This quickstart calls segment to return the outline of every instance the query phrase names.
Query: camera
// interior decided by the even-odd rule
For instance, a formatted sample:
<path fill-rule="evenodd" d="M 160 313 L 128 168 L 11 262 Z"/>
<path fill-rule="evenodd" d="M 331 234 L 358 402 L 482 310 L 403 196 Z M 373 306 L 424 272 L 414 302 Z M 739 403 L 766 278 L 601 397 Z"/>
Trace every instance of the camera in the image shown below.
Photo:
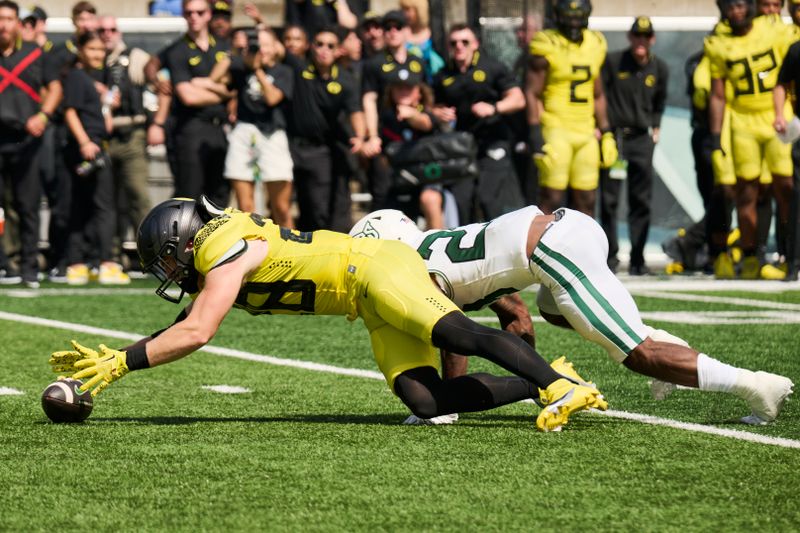
<path fill-rule="evenodd" d="M 247 40 L 247 54 L 255 54 L 259 52 L 260 48 L 258 32 L 256 29 L 250 29 L 250 28 L 246 30 Z"/>
<path fill-rule="evenodd" d="M 91 175 L 99 169 L 106 167 L 106 159 L 105 154 L 100 153 L 94 160 L 85 160 L 83 161 L 75 167 L 75 173 L 81 177 L 86 177 Z"/>

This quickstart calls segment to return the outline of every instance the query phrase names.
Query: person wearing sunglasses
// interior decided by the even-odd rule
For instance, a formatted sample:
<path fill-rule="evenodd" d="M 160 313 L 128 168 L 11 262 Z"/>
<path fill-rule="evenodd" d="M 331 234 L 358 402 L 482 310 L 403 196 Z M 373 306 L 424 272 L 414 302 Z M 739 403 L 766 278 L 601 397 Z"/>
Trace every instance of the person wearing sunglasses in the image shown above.
<path fill-rule="evenodd" d="M 458 204 L 459 220 L 461 224 L 478 221 L 473 206 L 479 206 L 485 219 L 490 219 L 522 207 L 522 197 L 511 157 L 513 141 L 513 133 L 510 126 L 510 116 L 524 108 L 525 102 L 522 90 L 507 67 L 479 48 L 478 38 L 473 29 L 464 24 L 455 24 L 448 32 L 449 62 L 434 77 L 435 105 L 432 112 L 441 122 L 453 124 L 456 130 L 472 132 L 478 144 L 478 162 L 480 173 L 477 182 L 462 180 L 450 187 Z"/>
<path fill-rule="evenodd" d="M 384 111 L 381 100 L 385 93 L 388 85 L 393 82 L 406 80 L 413 76 L 418 76 L 423 73 L 424 65 L 422 58 L 409 53 L 407 46 L 407 25 L 406 18 L 402 11 L 394 10 L 386 13 L 382 19 L 382 24 L 385 46 L 383 52 L 373 56 L 364 64 L 362 88 L 362 100 L 367 130 L 367 140 L 364 145 L 364 157 L 371 158 L 378 156 L 382 150 L 381 137 L 379 133 L 379 117 Z M 376 209 L 385 207 L 391 183 L 391 174 L 372 162 L 369 166 L 368 178 L 369 190 L 373 197 L 372 206 Z"/>
<path fill-rule="evenodd" d="M 107 53 L 105 63 L 108 74 L 108 84 L 119 96 L 119 106 L 114 110 L 112 120 L 113 128 L 108 152 L 111 162 L 116 194 L 114 203 L 119 204 L 115 210 L 117 218 L 117 235 L 122 243 L 131 228 L 134 232 L 150 208 L 148 185 L 148 164 L 146 156 L 146 136 L 145 127 L 146 117 L 143 103 L 144 77 L 143 68 L 151 56 L 140 48 L 129 48 L 123 38 L 115 16 L 107 15 L 99 17 L 100 38 L 104 42 Z"/>
<path fill-rule="evenodd" d="M 308 60 L 287 53 L 285 62 L 294 69 L 294 90 L 290 104 L 288 128 L 292 158 L 294 163 L 294 181 L 299 209 L 298 228 L 304 231 L 327 229 L 346 232 L 352 224 L 349 182 L 351 171 L 347 156 L 348 148 L 342 140 L 349 139 L 349 152 L 355 154 L 361 153 L 365 131 L 364 120 L 358 87 L 351 73 L 336 64 L 340 51 L 340 39 L 336 27 L 324 27 L 312 36 Z"/>
<path fill-rule="evenodd" d="M 188 198 L 198 198 L 203 193 L 221 202 L 227 202 L 229 194 L 229 181 L 224 179 L 224 163 L 228 145 L 224 128 L 227 123 L 227 114 L 225 103 L 231 95 L 226 85 L 209 78 L 214 66 L 228 57 L 228 45 L 210 33 L 211 7 L 209 0 L 183 0 L 183 14 L 187 24 L 187 32 L 163 52 L 162 64 L 169 72 L 173 90 L 173 101 L 170 113 L 173 142 L 169 143 L 175 163 L 175 195 Z"/>

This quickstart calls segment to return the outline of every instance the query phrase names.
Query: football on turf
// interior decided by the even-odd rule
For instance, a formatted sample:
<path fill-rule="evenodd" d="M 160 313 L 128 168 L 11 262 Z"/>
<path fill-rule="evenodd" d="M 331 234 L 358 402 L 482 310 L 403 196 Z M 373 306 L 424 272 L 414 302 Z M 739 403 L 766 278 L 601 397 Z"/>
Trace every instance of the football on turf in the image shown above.
<path fill-rule="evenodd" d="M 93 408 L 93 399 L 89 391 L 83 392 L 79 389 L 83 382 L 73 379 L 55 381 L 46 387 L 42 395 L 42 408 L 50 420 L 57 423 L 74 423 L 83 421 L 89 416 Z"/>

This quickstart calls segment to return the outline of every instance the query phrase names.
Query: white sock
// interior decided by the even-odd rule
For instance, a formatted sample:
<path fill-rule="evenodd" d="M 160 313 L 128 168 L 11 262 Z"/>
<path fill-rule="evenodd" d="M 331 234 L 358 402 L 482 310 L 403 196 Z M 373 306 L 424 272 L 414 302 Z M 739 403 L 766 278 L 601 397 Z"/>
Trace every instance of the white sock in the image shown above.
<path fill-rule="evenodd" d="M 714 359 L 703 353 L 699 353 L 697 361 L 697 370 L 699 386 L 699 390 L 726 392 L 731 392 L 737 381 L 737 376 L 740 369 Z"/>

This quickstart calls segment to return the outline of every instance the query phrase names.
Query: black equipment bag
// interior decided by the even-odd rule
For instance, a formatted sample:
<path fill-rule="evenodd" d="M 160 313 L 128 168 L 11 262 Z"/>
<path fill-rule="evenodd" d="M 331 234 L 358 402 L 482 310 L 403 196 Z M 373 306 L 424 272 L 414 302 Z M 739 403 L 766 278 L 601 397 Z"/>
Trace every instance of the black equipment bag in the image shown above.
<path fill-rule="evenodd" d="M 451 131 L 434 133 L 409 142 L 393 142 L 386 146 L 385 153 L 397 177 L 396 185 L 414 186 L 452 182 L 463 179 L 473 179 L 478 176 L 477 153 L 477 144 L 472 133 L 463 131 Z"/>

